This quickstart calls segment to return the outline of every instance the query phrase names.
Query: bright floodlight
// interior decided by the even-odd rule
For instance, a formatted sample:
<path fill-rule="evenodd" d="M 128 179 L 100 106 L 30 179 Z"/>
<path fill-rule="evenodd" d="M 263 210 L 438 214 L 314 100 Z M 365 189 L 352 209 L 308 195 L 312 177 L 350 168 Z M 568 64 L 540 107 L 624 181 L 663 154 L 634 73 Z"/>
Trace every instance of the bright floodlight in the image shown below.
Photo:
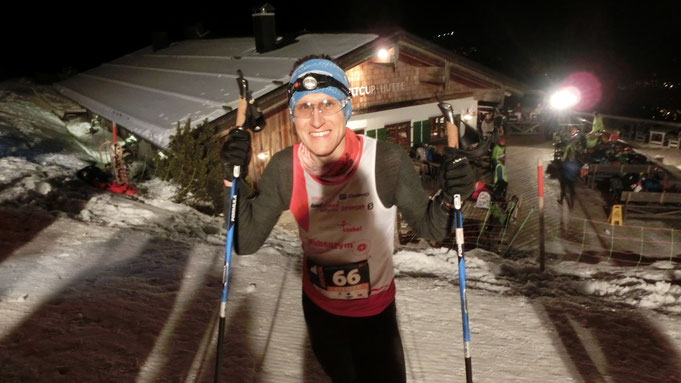
<path fill-rule="evenodd" d="M 552 95 L 550 99 L 550 104 L 553 109 L 562 110 L 570 108 L 574 106 L 579 103 L 581 97 L 580 93 L 578 89 L 574 87 L 568 87 L 559 90 Z"/>
<path fill-rule="evenodd" d="M 378 58 L 382 60 L 387 60 L 389 56 L 389 54 L 387 50 L 383 48 L 378 51 Z"/>

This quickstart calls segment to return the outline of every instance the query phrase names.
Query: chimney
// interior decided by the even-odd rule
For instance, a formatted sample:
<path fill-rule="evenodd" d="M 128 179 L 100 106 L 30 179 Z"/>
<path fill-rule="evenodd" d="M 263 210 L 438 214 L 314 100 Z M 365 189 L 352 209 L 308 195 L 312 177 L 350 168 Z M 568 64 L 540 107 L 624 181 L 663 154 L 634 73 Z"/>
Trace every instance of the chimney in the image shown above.
<path fill-rule="evenodd" d="M 170 42 L 169 35 L 167 31 L 152 31 L 152 48 L 154 52 L 168 47 L 170 46 Z"/>
<path fill-rule="evenodd" d="M 256 9 L 252 15 L 253 21 L 253 27 L 257 52 L 264 53 L 273 50 L 275 47 L 276 40 L 274 7 L 267 3 Z"/>

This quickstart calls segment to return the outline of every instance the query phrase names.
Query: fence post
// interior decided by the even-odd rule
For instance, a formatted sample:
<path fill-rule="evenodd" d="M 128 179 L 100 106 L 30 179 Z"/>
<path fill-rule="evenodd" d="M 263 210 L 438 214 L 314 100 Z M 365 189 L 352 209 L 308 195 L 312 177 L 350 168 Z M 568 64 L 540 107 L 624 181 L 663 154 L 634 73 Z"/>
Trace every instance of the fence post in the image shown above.
<path fill-rule="evenodd" d="M 672 227 L 671 231 L 671 235 L 670 254 L 670 264 L 673 264 L 674 245 L 674 230 Z"/>
<path fill-rule="evenodd" d="M 538 192 L 539 221 L 539 256 L 540 270 L 543 272 L 545 268 L 545 254 L 544 221 L 544 202 L 543 181 L 543 177 L 542 164 L 541 159 L 537 159 Z"/>

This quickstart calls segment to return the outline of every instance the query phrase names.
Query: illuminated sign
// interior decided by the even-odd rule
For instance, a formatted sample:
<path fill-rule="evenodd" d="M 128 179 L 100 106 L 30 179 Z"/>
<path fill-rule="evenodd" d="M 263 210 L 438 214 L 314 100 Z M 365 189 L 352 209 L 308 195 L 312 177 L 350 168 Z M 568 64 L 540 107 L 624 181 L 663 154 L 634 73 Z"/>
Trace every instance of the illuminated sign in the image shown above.
<path fill-rule="evenodd" d="M 360 96 L 366 96 L 378 93 L 382 94 L 391 92 L 402 91 L 406 90 L 406 85 L 404 81 L 400 82 L 386 83 L 383 84 L 352 87 L 350 89 L 353 97 Z"/>

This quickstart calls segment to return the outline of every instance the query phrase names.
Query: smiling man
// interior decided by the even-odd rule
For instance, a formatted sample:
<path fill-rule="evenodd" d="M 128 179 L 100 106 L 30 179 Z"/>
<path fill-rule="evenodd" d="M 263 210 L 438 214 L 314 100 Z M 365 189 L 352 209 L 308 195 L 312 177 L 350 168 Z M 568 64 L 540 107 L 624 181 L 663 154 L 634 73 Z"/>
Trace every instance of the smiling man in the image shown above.
<path fill-rule="evenodd" d="M 302 288 L 302 305 L 312 348 L 325 371 L 335 382 L 406 382 L 403 350 L 396 317 L 393 265 L 395 219 L 398 208 L 409 224 L 424 238 L 441 241 L 451 230 L 449 202 L 455 193 L 465 199 L 473 192 L 473 172 L 461 152 L 453 149 L 446 153 L 440 174 L 441 193 L 432 200 L 425 194 L 410 159 L 399 146 L 356 134 L 345 126 L 353 113 L 348 79 L 343 70 L 326 56 L 304 57 L 294 66 L 288 92 L 290 115 L 300 143 L 276 153 L 269 163 L 258 185 L 259 195 L 241 199 L 238 209 L 236 250 L 240 254 L 254 253 L 262 245 L 283 211 L 290 208 L 298 224 L 303 253 Z M 239 165 L 244 175 L 250 156 L 250 132 L 234 128 L 221 149 L 226 186 L 231 184 L 233 167 Z M 250 196 L 250 190 L 245 186 L 238 191 L 243 197 Z"/>

